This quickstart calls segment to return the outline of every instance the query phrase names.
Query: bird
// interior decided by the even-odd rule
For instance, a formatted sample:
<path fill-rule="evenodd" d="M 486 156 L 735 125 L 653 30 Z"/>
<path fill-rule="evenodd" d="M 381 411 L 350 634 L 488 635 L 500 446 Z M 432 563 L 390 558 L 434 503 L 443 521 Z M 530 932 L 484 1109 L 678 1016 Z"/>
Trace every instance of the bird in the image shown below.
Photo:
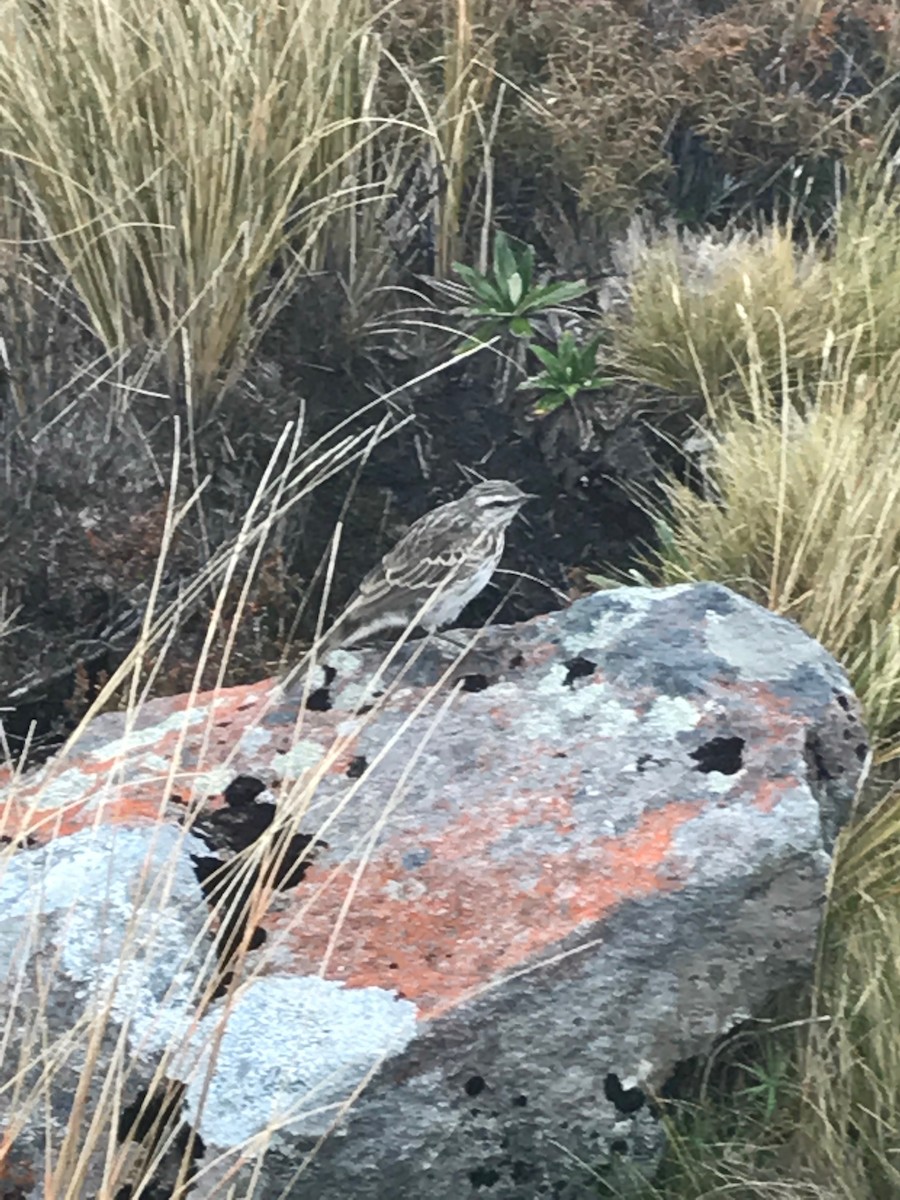
<path fill-rule="evenodd" d="M 431 634 L 452 624 L 471 600 L 481 593 L 493 576 L 504 550 L 506 529 L 525 503 L 536 497 L 505 480 L 486 480 L 473 485 L 460 499 L 442 504 L 422 516 L 364 578 L 349 603 L 323 641 L 322 650 L 353 646 L 385 631 L 417 627 Z"/>

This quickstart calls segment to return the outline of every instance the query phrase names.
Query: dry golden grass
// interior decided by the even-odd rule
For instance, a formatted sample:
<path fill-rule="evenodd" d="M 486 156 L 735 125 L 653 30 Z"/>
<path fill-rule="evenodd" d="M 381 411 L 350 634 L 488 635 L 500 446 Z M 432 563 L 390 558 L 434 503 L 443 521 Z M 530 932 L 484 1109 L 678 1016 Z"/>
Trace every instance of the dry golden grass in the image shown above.
<path fill-rule="evenodd" d="M 251 10 L 229 0 L 199 0 L 189 6 L 157 0 L 49 0 L 39 20 L 29 0 L 0 0 L 0 115 L 7 169 L 14 168 L 17 208 L 5 208 L 0 240 L 19 242 L 23 224 L 52 251 L 75 286 L 97 334 L 112 352 L 148 346 L 165 354 L 173 379 L 186 379 L 197 402 L 214 401 L 244 364 L 258 336 L 301 275 L 324 270 L 337 273 L 346 287 L 350 312 L 371 307 L 405 259 L 409 230 L 428 225 L 439 272 L 457 255 L 465 192 L 473 178 L 481 181 L 484 214 L 490 211 L 493 70 L 491 48 L 498 31 L 487 21 L 487 0 L 458 0 L 442 13 L 439 83 L 423 87 L 421 65 L 401 61 L 400 46 L 384 44 L 402 35 L 387 19 L 392 0 L 265 0 Z M 396 194 L 415 209 L 398 221 Z"/>
<path fill-rule="evenodd" d="M 146 345 L 162 348 L 179 374 L 183 369 L 201 400 L 217 391 L 298 273 L 331 267 L 354 279 L 365 256 L 384 254 L 384 234 L 365 214 L 366 205 L 385 200 L 405 137 L 402 121 L 391 129 L 392 158 L 378 139 L 385 127 L 378 109 L 382 46 L 372 27 L 375 10 L 364 0 L 265 0 L 251 9 L 223 0 L 200 0 L 188 6 L 165 0 L 49 0 L 39 18 L 29 0 L 0 0 L 0 115 L 6 158 L 17 167 L 20 200 L 28 209 L 33 229 L 47 240 L 77 288 L 95 329 L 110 350 Z M 282 250 L 287 268 L 277 285 L 267 275 Z"/>
<path fill-rule="evenodd" d="M 834 1196 L 844 1200 L 877 1200 L 900 1193 L 900 951 L 900 789 L 889 789 L 877 805 L 841 837 L 835 861 L 829 907 L 821 938 L 814 1015 L 802 1064 L 803 1100 L 799 1123 L 798 1148 L 819 1178 L 830 1181 Z"/>
<path fill-rule="evenodd" d="M 685 485 L 672 484 L 672 535 L 660 557 L 661 576 L 667 582 L 701 578 L 718 580 L 799 623 L 845 666 L 863 703 L 868 724 L 883 757 L 900 753 L 900 430 L 893 406 L 898 377 L 877 381 L 855 371 L 852 358 L 822 373 L 813 402 L 800 410 L 786 394 L 780 401 L 768 394 L 753 416 L 736 415 L 716 438 L 703 496 Z"/>
<path fill-rule="evenodd" d="M 177 1178 L 171 1189 L 172 1200 L 187 1200 L 197 1168 L 191 1160 L 191 1147 L 172 1144 L 181 1119 L 181 1094 L 177 1085 L 167 1084 L 173 1105 L 156 1119 L 158 1142 L 148 1133 L 133 1142 L 122 1138 L 121 1123 L 136 1086 L 133 1076 L 136 1048 L 116 989 L 132 967 L 137 973 L 161 951 L 156 941 L 172 913 L 169 896 L 185 850 L 177 844 L 171 858 L 151 865 L 130 885 L 128 901 L 136 910 L 120 937 L 115 916 L 109 932 L 121 974 L 85 985 L 92 1002 L 81 1013 L 59 961 L 47 955 L 24 976 L 6 979 L 7 1022 L 0 1029 L 0 1111 L 4 1125 L 0 1148 L 0 1179 L 11 1178 L 21 1150 L 24 1160 L 40 1161 L 42 1193 L 49 1200 L 78 1200 L 87 1195 L 144 1194 L 165 1155 Z M 178 662 L 178 634 L 186 615 L 202 593 L 215 595 L 207 636 L 187 697 L 190 711 L 210 675 L 222 686 L 241 623 L 249 619 L 249 597 L 274 532 L 294 506 L 337 472 L 350 470 L 397 428 L 373 417 L 367 428 L 349 420 L 307 445 L 301 427 L 286 427 L 249 503 L 242 525 L 229 544 L 216 550 L 203 573 L 171 604 L 162 603 L 162 584 L 178 527 L 186 519 L 197 496 L 176 504 L 179 472 L 189 469 L 189 452 L 176 444 L 166 517 L 143 624 L 131 652 L 110 677 L 54 762 L 57 771 L 77 752 L 85 732 L 114 696 L 124 700 L 126 727 L 132 728 L 171 658 Z M 219 1046 L 239 986 L 257 978 L 258 967 L 245 963 L 253 928 L 275 898 L 274 877 L 291 836 L 311 827 L 324 837 L 341 810 L 309 815 L 321 779 L 351 747 L 346 731 L 335 740 L 322 763 L 307 771 L 279 794 L 278 818 L 242 856 L 215 913 L 200 917 L 184 962 L 170 962 L 173 980 L 172 1039 L 156 1065 L 153 1087 L 169 1075 L 186 1080 L 214 1070 Z M 168 754 L 159 786 L 161 808 L 175 789 L 192 797 L 197 770 L 184 760 L 183 739 Z M 229 947 L 230 983 L 213 951 L 212 928 L 234 920 L 238 931 Z M 201 1056 L 195 1021 L 207 1011 L 218 983 L 227 992 Z M 21 937 L 41 941 L 41 889 L 33 890 L 34 914 L 22 923 Z M 3 819 L 16 809 L 18 771 L 3 772 Z M 450 667 L 395 734 L 400 737 L 436 693 L 449 690 Z M 107 781 L 112 791 L 119 789 L 128 754 L 126 737 Z M 352 786 L 340 806 L 350 805 L 359 789 L 367 787 L 380 756 Z M 16 845 L 0 845 L 0 879 L 17 852 Z M 260 1137 L 262 1142 L 290 1117 L 279 1113 Z M 294 739 L 302 739 L 305 708 L 301 704 Z M 179 968 L 187 972 L 187 994 L 178 993 Z M 300 928 L 306 911 L 302 903 L 291 926 Z M 216 718 L 212 708 L 205 715 L 208 736 Z M 72 1106 L 60 1118 L 60 1097 Z M 370 413 L 383 404 L 381 396 L 368 406 Z M 380 708 L 376 703 L 365 720 L 374 720 Z M 64 807 L 48 819 L 51 823 L 64 815 Z M 0 839 L 10 833 L 0 819 Z M 386 797 L 386 815 L 397 798 Z M 246 1196 L 259 1194 L 252 1182 Z M 299 1177 L 308 1158 L 297 1163 Z M 312 1109 L 318 1100 L 302 1098 Z"/>
<path fill-rule="evenodd" d="M 702 397 L 713 412 L 724 395 L 738 396 L 752 368 L 766 378 L 778 378 L 785 354 L 792 369 L 819 353 L 831 290 L 831 278 L 823 259 L 814 249 L 799 252 L 788 230 L 779 226 L 747 232 L 693 234 L 672 229 L 656 232 L 644 223 L 635 222 L 616 250 L 616 267 L 625 281 L 626 310 L 613 320 L 614 357 L 625 373 L 687 399 Z"/>

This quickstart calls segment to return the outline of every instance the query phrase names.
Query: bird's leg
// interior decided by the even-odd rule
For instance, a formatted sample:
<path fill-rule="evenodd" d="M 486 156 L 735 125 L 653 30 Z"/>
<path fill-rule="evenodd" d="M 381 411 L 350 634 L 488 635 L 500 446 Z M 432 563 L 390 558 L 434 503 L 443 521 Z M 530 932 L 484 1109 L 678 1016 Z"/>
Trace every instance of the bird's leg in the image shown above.
<path fill-rule="evenodd" d="M 477 643 L 479 631 L 474 631 L 463 629 L 456 629 L 449 631 L 433 631 L 427 636 L 437 642 L 442 642 L 453 651 L 454 655 L 458 655 L 462 652 L 468 654 L 474 649 Z"/>

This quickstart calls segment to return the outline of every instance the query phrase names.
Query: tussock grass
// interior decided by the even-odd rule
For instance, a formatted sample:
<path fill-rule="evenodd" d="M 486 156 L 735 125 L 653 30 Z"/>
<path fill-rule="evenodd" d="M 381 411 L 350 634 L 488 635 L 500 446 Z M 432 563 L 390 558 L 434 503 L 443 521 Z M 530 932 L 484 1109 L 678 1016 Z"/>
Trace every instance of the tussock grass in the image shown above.
<path fill-rule="evenodd" d="M 822 373 L 813 401 L 805 408 L 796 407 L 789 396 L 757 395 L 755 416 L 736 415 L 717 436 L 705 477 L 706 495 L 678 482 L 670 485 L 671 525 L 657 558 L 664 582 L 715 578 L 799 623 L 844 665 L 864 706 L 867 722 L 882 757 L 900 754 L 900 431 L 893 410 L 897 375 L 878 381 L 855 371 L 852 356 Z"/>
<path fill-rule="evenodd" d="M 900 354 L 900 201 L 892 157 L 885 148 L 870 164 L 859 160 L 851 171 L 845 195 L 839 200 L 828 240 L 799 245 L 791 231 L 792 220 L 754 230 L 694 233 L 670 228 L 658 230 L 637 219 L 613 252 L 618 281 L 611 295 L 615 305 L 612 321 L 613 355 L 625 372 L 686 400 L 702 401 L 713 418 L 739 405 L 758 379 L 775 391 L 786 378 L 795 385 L 800 377 L 817 377 L 824 344 L 853 359 L 855 369 L 874 376 L 893 369 Z"/>
<path fill-rule="evenodd" d="M 652 1196 L 809 1197 L 816 1200 L 879 1200 L 897 1194 L 900 1183 L 900 973 L 900 892 L 897 887 L 900 828 L 897 787 L 885 790 L 900 757 L 900 341 L 896 317 L 898 204 L 892 163 L 882 156 L 876 166 L 858 171 L 836 214 L 830 245 L 796 251 L 782 231 L 691 240 L 671 234 L 639 242 L 630 311 L 619 315 L 617 332 L 636 372 L 686 397 L 693 387 L 708 439 L 698 478 L 668 484 L 670 511 L 659 521 L 660 544 L 651 557 L 661 582 L 715 579 L 803 625 L 844 665 L 862 702 L 880 768 L 879 782 L 866 785 L 864 811 L 842 835 L 836 849 L 810 1004 L 798 1000 L 798 1038 L 790 1053 L 791 1072 L 773 1091 L 779 1120 L 756 1126 L 739 1091 L 727 1102 L 677 1109 L 671 1119 L 673 1186 Z M 705 271 L 710 244 L 715 247 L 712 270 Z"/>
<path fill-rule="evenodd" d="M 160 0 L 51 0 L 38 11 L 28 0 L 0 0 L 0 125 L 4 130 L 4 152 L 17 168 L 20 200 L 74 282 L 97 333 L 112 351 L 149 342 L 186 370 L 200 399 L 217 389 L 298 273 L 342 266 L 351 275 L 362 254 L 384 248 L 360 245 L 361 232 L 374 237 L 373 226 L 359 220 L 360 206 L 385 196 L 391 170 L 377 150 L 380 47 L 367 0 L 266 0 L 251 8 L 225 0 L 202 0 L 186 5 Z M 267 271 L 288 246 L 288 269 L 278 285 L 267 286 Z M 394 148 L 404 139 L 395 129 Z"/>
<path fill-rule="evenodd" d="M 615 266 L 624 284 L 623 307 L 613 318 L 614 355 L 626 373 L 687 399 L 702 397 L 711 410 L 727 395 L 735 396 L 752 365 L 766 376 L 776 378 L 785 353 L 791 365 L 807 361 L 821 346 L 823 313 L 827 313 L 832 284 L 825 263 L 815 250 L 798 251 L 787 227 L 776 226 L 752 232 L 708 233 L 698 234 L 673 229 L 655 232 L 646 224 L 636 220 L 615 252 Z"/>
<path fill-rule="evenodd" d="M 885 144 L 873 163 L 856 169 L 837 211 L 833 245 L 828 262 L 832 285 L 832 311 L 828 325 L 839 339 L 853 340 L 858 329 L 865 333 L 860 347 L 866 369 L 873 374 L 891 367 L 900 353 L 900 190 L 898 186 L 897 165 L 885 138 Z M 895 401 L 895 411 L 900 412 L 899 396 Z M 896 134 L 897 118 L 889 132 Z"/>
<path fill-rule="evenodd" d="M 900 992 L 900 889 L 896 886 L 900 867 L 900 790 L 895 786 L 860 820 L 842 835 L 834 865 L 829 909 L 822 931 L 816 983 L 815 1017 L 803 1057 L 803 1102 L 799 1121 L 798 1148 L 819 1178 L 830 1180 L 834 1196 L 844 1200 L 888 1197 L 900 1193 Z"/>

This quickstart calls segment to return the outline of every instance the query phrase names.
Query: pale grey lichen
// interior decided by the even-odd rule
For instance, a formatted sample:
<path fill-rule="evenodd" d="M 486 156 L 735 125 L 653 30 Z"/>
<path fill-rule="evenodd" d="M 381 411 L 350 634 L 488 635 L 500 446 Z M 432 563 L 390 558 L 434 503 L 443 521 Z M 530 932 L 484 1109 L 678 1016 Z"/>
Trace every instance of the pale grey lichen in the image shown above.
<path fill-rule="evenodd" d="M 215 1011 L 204 1018 L 174 1070 L 188 1081 L 187 1100 L 189 1118 L 205 1139 L 219 1146 L 240 1146 L 268 1128 L 289 1126 L 293 1133 L 316 1137 L 329 1131 L 345 1103 L 384 1058 L 401 1053 L 417 1035 L 417 1006 L 380 987 L 346 988 L 340 983 L 313 976 L 256 978 L 240 995 L 225 1019 L 224 1031 L 218 1030 L 224 1015 Z M 216 1046 L 215 1069 L 209 1085 L 205 1087 L 212 1048 Z"/>

